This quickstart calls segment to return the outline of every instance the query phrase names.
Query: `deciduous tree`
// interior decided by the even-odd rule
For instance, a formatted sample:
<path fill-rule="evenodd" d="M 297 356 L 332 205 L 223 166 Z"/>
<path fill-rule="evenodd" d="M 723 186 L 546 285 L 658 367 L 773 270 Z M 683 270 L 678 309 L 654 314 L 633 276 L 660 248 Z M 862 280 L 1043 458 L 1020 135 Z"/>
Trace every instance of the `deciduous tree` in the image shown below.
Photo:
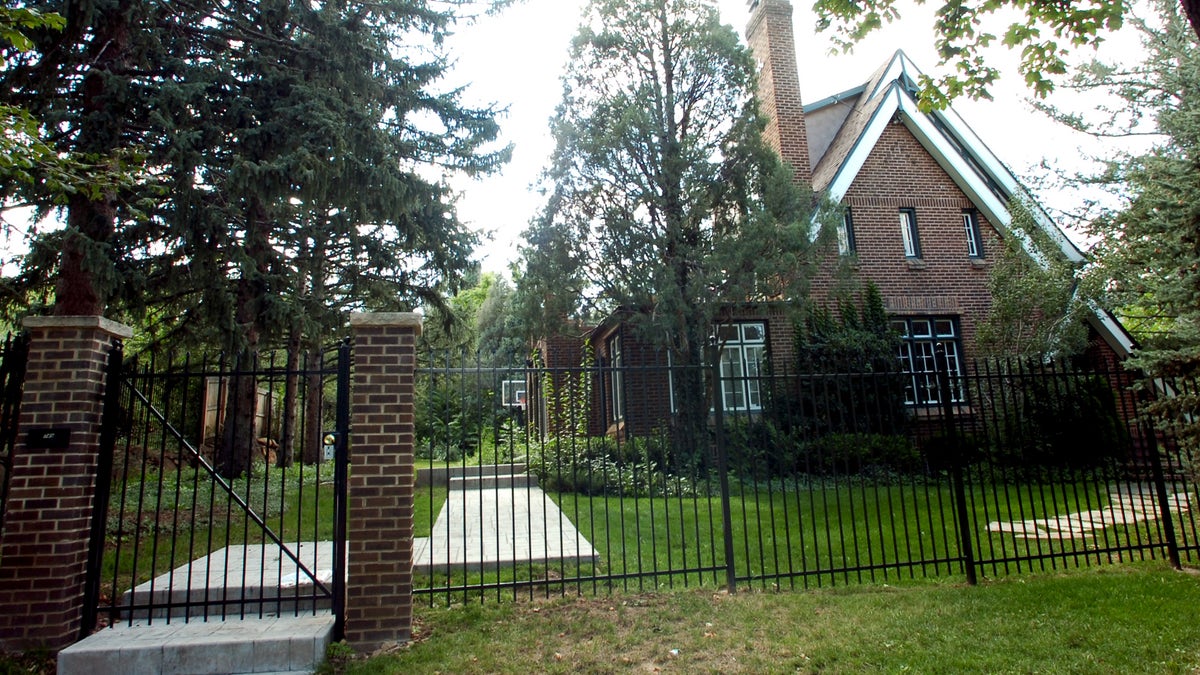
<path fill-rule="evenodd" d="M 1072 51 L 1082 46 L 1099 44 L 1106 33 L 1120 28 L 1130 13 L 1131 4 L 1125 0 L 1089 0 L 1085 2 L 1032 2 L 1024 0 L 945 0 L 938 5 L 934 24 L 935 46 L 941 59 L 939 65 L 949 66 L 951 72 L 937 79 L 925 78 L 921 98 L 923 105 L 939 107 L 958 95 L 989 98 L 988 88 L 998 77 L 999 71 L 988 62 L 983 50 L 997 41 L 1011 49 L 1020 50 L 1020 74 L 1037 95 L 1044 96 L 1054 88 L 1053 77 L 1067 72 L 1067 58 Z M 898 0 L 815 0 L 813 6 L 818 16 L 818 30 L 834 30 L 839 44 L 846 48 L 864 39 L 884 24 L 898 19 L 901 11 Z M 1200 0 L 1180 0 L 1195 35 L 1200 36 Z"/>
<path fill-rule="evenodd" d="M 1131 363 L 1155 376 L 1193 378 L 1200 374 L 1200 229 L 1200 43 L 1177 4 L 1170 0 L 1156 1 L 1157 18 L 1132 21 L 1144 37 L 1145 61 L 1131 66 L 1095 62 L 1078 74 L 1069 85 L 1089 92 L 1108 92 L 1120 103 L 1100 116 L 1051 110 L 1063 123 L 1102 136 L 1143 136 L 1153 141 L 1147 150 L 1122 153 L 1106 161 L 1098 174 L 1083 178 L 1086 184 L 1107 187 L 1117 203 L 1105 206 L 1090 221 L 1090 234 L 1098 239 L 1093 251 L 1096 263 L 1084 277 L 1092 294 L 1122 317 L 1141 343 Z M 1190 386 L 1160 401 L 1160 412 L 1168 419 L 1181 424 L 1194 448 L 1200 441 L 1200 396 Z"/>

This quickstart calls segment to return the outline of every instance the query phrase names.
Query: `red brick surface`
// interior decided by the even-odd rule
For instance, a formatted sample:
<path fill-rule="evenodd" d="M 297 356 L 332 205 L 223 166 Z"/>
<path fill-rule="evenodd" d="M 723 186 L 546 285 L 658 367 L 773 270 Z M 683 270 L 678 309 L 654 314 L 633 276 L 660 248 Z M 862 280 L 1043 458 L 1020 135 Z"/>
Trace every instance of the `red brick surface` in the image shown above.
<path fill-rule="evenodd" d="M 807 131 L 802 106 L 793 35 L 792 6 L 785 0 L 761 0 L 762 6 L 754 12 L 747 30 L 748 42 L 760 65 L 759 78 L 759 95 L 761 112 L 769 120 L 763 136 L 767 143 L 780 154 L 781 158 L 795 169 L 797 184 L 811 183 L 811 168 L 808 151 Z"/>
<path fill-rule="evenodd" d="M 350 449 L 351 465 L 348 500 L 349 512 L 345 639 L 359 651 L 369 652 L 386 643 L 407 641 L 411 636 L 412 620 L 413 503 L 415 470 L 414 457 L 414 373 L 420 321 L 410 317 L 391 326 L 375 322 L 352 324 L 355 354 Z"/>
<path fill-rule="evenodd" d="M 17 650 L 33 648 L 62 649 L 80 635 L 83 600 L 94 493 L 107 359 L 116 338 L 105 328 L 89 325 L 77 327 L 33 327 L 19 423 L 21 432 L 14 450 L 10 489 L 0 550 L 0 649 Z M 30 431 L 41 428 L 57 428 L 70 430 L 69 448 L 32 448 L 25 442 Z"/>

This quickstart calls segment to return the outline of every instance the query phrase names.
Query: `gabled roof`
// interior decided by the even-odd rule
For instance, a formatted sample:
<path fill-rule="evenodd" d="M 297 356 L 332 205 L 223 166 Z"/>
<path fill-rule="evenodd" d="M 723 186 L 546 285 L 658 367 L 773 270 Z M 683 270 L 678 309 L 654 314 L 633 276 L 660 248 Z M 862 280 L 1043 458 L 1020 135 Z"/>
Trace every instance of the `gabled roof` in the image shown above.
<path fill-rule="evenodd" d="M 1025 234 L 1011 228 L 1012 216 L 1007 205 L 1015 198 L 1026 204 L 1038 226 L 1066 259 L 1079 264 L 1087 258 L 1023 187 L 1017 178 L 979 138 L 952 108 L 927 113 L 920 111 L 916 98 L 921 72 L 903 52 L 898 50 L 864 85 L 811 106 L 816 109 L 858 92 L 858 98 L 828 147 L 819 158 L 813 157 L 813 189 L 836 202 L 843 198 L 886 128 L 894 120 L 902 123 L 992 224 L 1005 236 L 1015 237 L 1032 259 L 1043 265 L 1049 264 Z M 1133 339 L 1109 312 L 1093 306 L 1089 321 L 1102 337 L 1122 356 L 1130 354 L 1134 346 Z"/>

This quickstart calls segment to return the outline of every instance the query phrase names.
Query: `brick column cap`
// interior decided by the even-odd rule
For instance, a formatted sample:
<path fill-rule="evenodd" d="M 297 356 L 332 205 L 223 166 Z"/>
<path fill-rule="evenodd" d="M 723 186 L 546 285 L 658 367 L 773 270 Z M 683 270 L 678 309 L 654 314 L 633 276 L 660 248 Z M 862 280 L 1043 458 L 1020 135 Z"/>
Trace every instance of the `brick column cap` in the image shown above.
<path fill-rule="evenodd" d="M 96 328 L 113 336 L 120 339 L 129 339 L 133 337 L 135 331 L 130 327 L 105 318 L 101 316 L 28 316 L 23 321 L 23 327 L 30 329 L 49 329 Z"/>
<path fill-rule="evenodd" d="M 405 327 L 414 328 L 419 334 L 423 326 L 423 315 L 411 312 L 397 312 L 395 313 L 351 313 L 350 318 L 350 324 L 352 328 L 367 327 Z"/>

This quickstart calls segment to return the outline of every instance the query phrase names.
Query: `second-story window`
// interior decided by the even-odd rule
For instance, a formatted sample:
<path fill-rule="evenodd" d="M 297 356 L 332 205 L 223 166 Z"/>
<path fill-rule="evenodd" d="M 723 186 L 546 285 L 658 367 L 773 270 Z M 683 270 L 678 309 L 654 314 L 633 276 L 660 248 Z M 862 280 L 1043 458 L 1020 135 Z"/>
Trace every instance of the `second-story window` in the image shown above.
<path fill-rule="evenodd" d="M 967 244 L 968 256 L 972 258 L 980 258 L 984 257 L 982 240 L 977 213 L 973 210 L 964 210 L 962 213 L 962 218 Z"/>
<path fill-rule="evenodd" d="M 852 214 L 851 209 L 847 207 L 843 215 L 843 219 L 837 230 L 838 242 L 838 250 L 840 255 L 848 255 L 856 252 Z"/>
<path fill-rule="evenodd" d="M 909 258 L 921 258 L 921 253 L 915 209 L 909 208 L 903 208 L 899 210 L 899 221 L 904 248 L 905 256 Z"/>

